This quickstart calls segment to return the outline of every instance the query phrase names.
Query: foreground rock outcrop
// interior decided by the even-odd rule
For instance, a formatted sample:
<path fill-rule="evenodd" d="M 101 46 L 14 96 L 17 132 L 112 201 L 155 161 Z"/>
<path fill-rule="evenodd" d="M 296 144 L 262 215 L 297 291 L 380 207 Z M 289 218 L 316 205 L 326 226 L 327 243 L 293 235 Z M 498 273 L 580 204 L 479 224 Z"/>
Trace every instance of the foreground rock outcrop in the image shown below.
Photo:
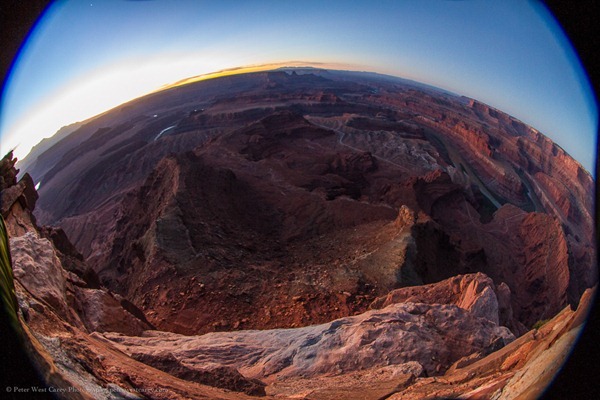
<path fill-rule="evenodd" d="M 34 224 L 24 228 L 21 221 L 31 221 L 28 208 L 22 208 L 17 198 L 7 212 L 7 226 L 10 231 L 17 232 L 21 229 L 28 229 L 23 235 L 10 237 L 10 248 L 12 255 L 14 276 L 23 291 L 17 291 L 20 306 L 25 319 L 29 318 L 30 312 L 39 311 L 50 308 L 60 317 L 77 327 L 94 331 L 118 331 L 136 334 L 151 327 L 137 308 L 131 304 L 131 312 L 125 308 L 117 296 L 104 288 L 94 287 L 93 273 L 89 272 L 90 281 L 85 281 L 86 275 L 80 276 L 64 267 L 59 256 L 60 252 L 56 248 L 52 241 L 42 236 Z"/>
<path fill-rule="evenodd" d="M 335 320 L 326 324 L 290 329 L 209 333 L 201 336 L 185 336 L 162 333 L 145 332 L 140 338 L 106 333 L 101 335 L 116 344 L 117 348 L 136 359 L 142 356 L 162 358 L 168 355 L 191 368 L 203 368 L 207 365 L 222 365 L 235 367 L 244 375 L 269 382 L 298 377 L 309 378 L 324 375 L 335 375 L 394 365 L 402 365 L 409 362 L 418 363 L 423 374 L 431 376 L 443 373 L 456 360 L 476 352 L 490 352 L 493 347 L 500 348 L 514 339 L 514 335 L 506 328 L 453 305 L 413 303 L 402 303 L 389 306 L 381 310 L 373 310 L 356 316 Z"/>

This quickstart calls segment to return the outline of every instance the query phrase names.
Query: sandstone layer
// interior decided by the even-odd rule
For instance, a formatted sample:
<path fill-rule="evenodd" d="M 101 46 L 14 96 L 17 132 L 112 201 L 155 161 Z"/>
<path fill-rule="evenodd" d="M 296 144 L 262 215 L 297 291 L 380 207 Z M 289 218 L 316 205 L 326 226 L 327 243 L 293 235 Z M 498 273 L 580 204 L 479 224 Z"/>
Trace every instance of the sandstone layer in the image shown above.
<path fill-rule="evenodd" d="M 256 73 L 191 84 L 141 98 L 84 123 L 31 162 L 28 171 L 41 186 L 36 214 L 41 223 L 61 226 L 105 286 L 144 309 L 150 322 L 162 329 L 189 334 L 220 330 L 287 327 L 318 323 L 364 311 L 374 298 L 400 286 L 436 282 L 461 273 L 483 272 L 510 290 L 514 321 L 510 327 L 518 334 L 539 320 L 548 319 L 568 303 L 575 307 L 582 292 L 597 281 L 593 243 L 591 175 L 538 131 L 505 114 L 480 103 L 398 80 L 334 71 L 296 70 Z M 393 230 L 393 222 L 404 205 L 416 216 L 414 224 Z"/>
<path fill-rule="evenodd" d="M 592 178 L 579 164 L 537 130 L 481 103 L 399 79 L 366 74 L 300 69 L 239 75 L 191 84 L 146 96 L 67 129 L 57 141 L 24 164 L 28 170 L 20 177 L 10 154 L 1 162 L 2 214 L 7 221 L 20 318 L 30 353 L 51 384 L 78 388 L 66 398 L 92 398 L 96 392 L 107 398 L 248 398 L 254 396 L 278 398 L 516 398 L 540 393 L 565 357 L 583 321 L 597 277 L 592 216 Z"/>

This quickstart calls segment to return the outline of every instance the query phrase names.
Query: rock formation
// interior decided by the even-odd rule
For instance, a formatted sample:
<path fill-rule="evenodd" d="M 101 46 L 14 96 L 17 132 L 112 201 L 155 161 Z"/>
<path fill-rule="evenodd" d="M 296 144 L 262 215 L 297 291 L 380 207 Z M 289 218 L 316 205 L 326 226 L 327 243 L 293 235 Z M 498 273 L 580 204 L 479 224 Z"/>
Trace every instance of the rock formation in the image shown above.
<path fill-rule="evenodd" d="M 253 330 L 211 333 L 200 336 L 187 336 L 147 332 L 142 338 L 107 333 L 99 335 L 115 343 L 117 348 L 136 359 L 159 358 L 163 359 L 168 355 L 176 361 L 194 369 L 201 369 L 209 365 L 222 365 L 236 368 L 244 375 L 269 382 L 300 377 L 309 378 L 325 375 L 354 373 L 358 371 L 380 368 L 393 365 L 403 369 L 411 361 L 425 376 L 440 375 L 458 359 L 476 352 L 489 353 L 494 346 L 500 348 L 515 339 L 509 330 L 487 319 L 453 305 L 415 303 L 408 302 L 389 306 L 381 310 L 372 310 L 359 315 L 335 320 L 329 323 L 293 329 L 280 329 L 263 331 Z"/>
<path fill-rule="evenodd" d="M 131 399 L 142 392 L 147 398 L 247 398 L 251 396 L 314 398 L 421 398 L 428 396 L 514 397 L 540 389 L 550 376 L 541 362 L 560 363 L 575 338 L 597 277 L 592 218 L 592 179 L 580 165 L 540 133 L 505 114 L 480 103 L 402 81 L 337 71 L 283 70 L 226 77 L 182 86 L 140 98 L 78 125 L 27 163 L 28 171 L 20 178 L 11 154 L 0 162 L 1 204 L 9 235 L 20 315 L 33 358 L 48 372 L 49 381 L 78 388 L 73 398 L 92 398 L 95 391 Z"/>
<path fill-rule="evenodd" d="M 27 174 L 18 182 L 11 178 L 16 170 L 12 166 L 7 172 L 3 171 L 3 179 L 8 190 L 2 190 L 3 206 L 6 210 L 6 222 L 10 239 L 14 276 L 22 291 L 18 291 L 21 310 L 26 320 L 33 314 L 50 309 L 60 317 L 76 327 L 93 331 L 119 331 L 134 334 L 153 327 L 145 319 L 137 307 L 98 285 L 98 279 L 93 271 L 86 267 L 79 254 L 60 229 L 45 228 L 40 230 L 31 214 L 37 195 L 30 178 Z M 2 165 L 14 165 L 14 160 L 10 154 L 2 160 Z M 19 196 L 11 195 L 18 192 Z"/>

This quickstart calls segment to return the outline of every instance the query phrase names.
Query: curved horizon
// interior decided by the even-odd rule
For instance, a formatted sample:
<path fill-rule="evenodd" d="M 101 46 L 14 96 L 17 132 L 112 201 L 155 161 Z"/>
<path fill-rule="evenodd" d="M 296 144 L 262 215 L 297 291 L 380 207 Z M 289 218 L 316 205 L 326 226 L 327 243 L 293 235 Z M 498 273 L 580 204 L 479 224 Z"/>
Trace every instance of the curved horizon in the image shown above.
<path fill-rule="evenodd" d="M 342 8 L 340 3 L 322 4 L 313 0 L 302 4 L 229 1 L 217 4 L 204 4 L 183 0 L 175 4 L 159 0 L 150 2 L 126 2 L 108 1 L 96 4 L 76 1 L 57 1 L 50 6 L 33 30 L 18 56 L 4 88 L 0 128 L 2 147 L 6 149 L 18 146 L 14 154 L 21 158 L 44 138 L 53 136 L 61 127 L 90 118 L 126 102 L 179 81 L 198 76 L 214 75 L 222 71 L 238 71 L 246 66 L 281 65 L 294 60 L 311 60 L 308 65 L 336 65 L 336 69 L 374 72 L 412 80 L 475 99 L 507 113 L 540 131 L 562 147 L 588 171 L 594 172 L 598 116 L 596 100 L 581 64 L 561 29 L 545 7 L 537 2 L 503 2 L 499 4 L 472 2 L 384 2 L 376 4 L 358 0 Z"/>

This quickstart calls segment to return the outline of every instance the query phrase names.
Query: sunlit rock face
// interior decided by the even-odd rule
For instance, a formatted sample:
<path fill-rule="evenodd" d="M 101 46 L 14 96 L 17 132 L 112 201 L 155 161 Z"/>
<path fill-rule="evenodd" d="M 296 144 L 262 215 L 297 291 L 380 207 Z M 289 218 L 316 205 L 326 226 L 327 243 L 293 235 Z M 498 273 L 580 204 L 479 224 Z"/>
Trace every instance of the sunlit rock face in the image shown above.
<path fill-rule="evenodd" d="M 245 74 L 196 83 L 145 96 L 85 122 L 36 158 L 26 160 L 27 174 L 19 181 L 11 157 L 2 160 L 2 213 L 7 222 L 21 316 L 42 368 L 56 368 L 62 380 L 81 388 L 154 389 L 152 398 L 244 398 L 251 395 L 309 398 L 419 398 L 433 387 L 442 396 L 476 395 L 494 399 L 542 389 L 552 376 L 542 365 L 561 363 L 575 339 L 597 278 L 592 217 L 592 178 L 581 166 L 542 134 L 507 115 L 478 102 L 404 80 L 365 73 L 300 69 Z"/>

